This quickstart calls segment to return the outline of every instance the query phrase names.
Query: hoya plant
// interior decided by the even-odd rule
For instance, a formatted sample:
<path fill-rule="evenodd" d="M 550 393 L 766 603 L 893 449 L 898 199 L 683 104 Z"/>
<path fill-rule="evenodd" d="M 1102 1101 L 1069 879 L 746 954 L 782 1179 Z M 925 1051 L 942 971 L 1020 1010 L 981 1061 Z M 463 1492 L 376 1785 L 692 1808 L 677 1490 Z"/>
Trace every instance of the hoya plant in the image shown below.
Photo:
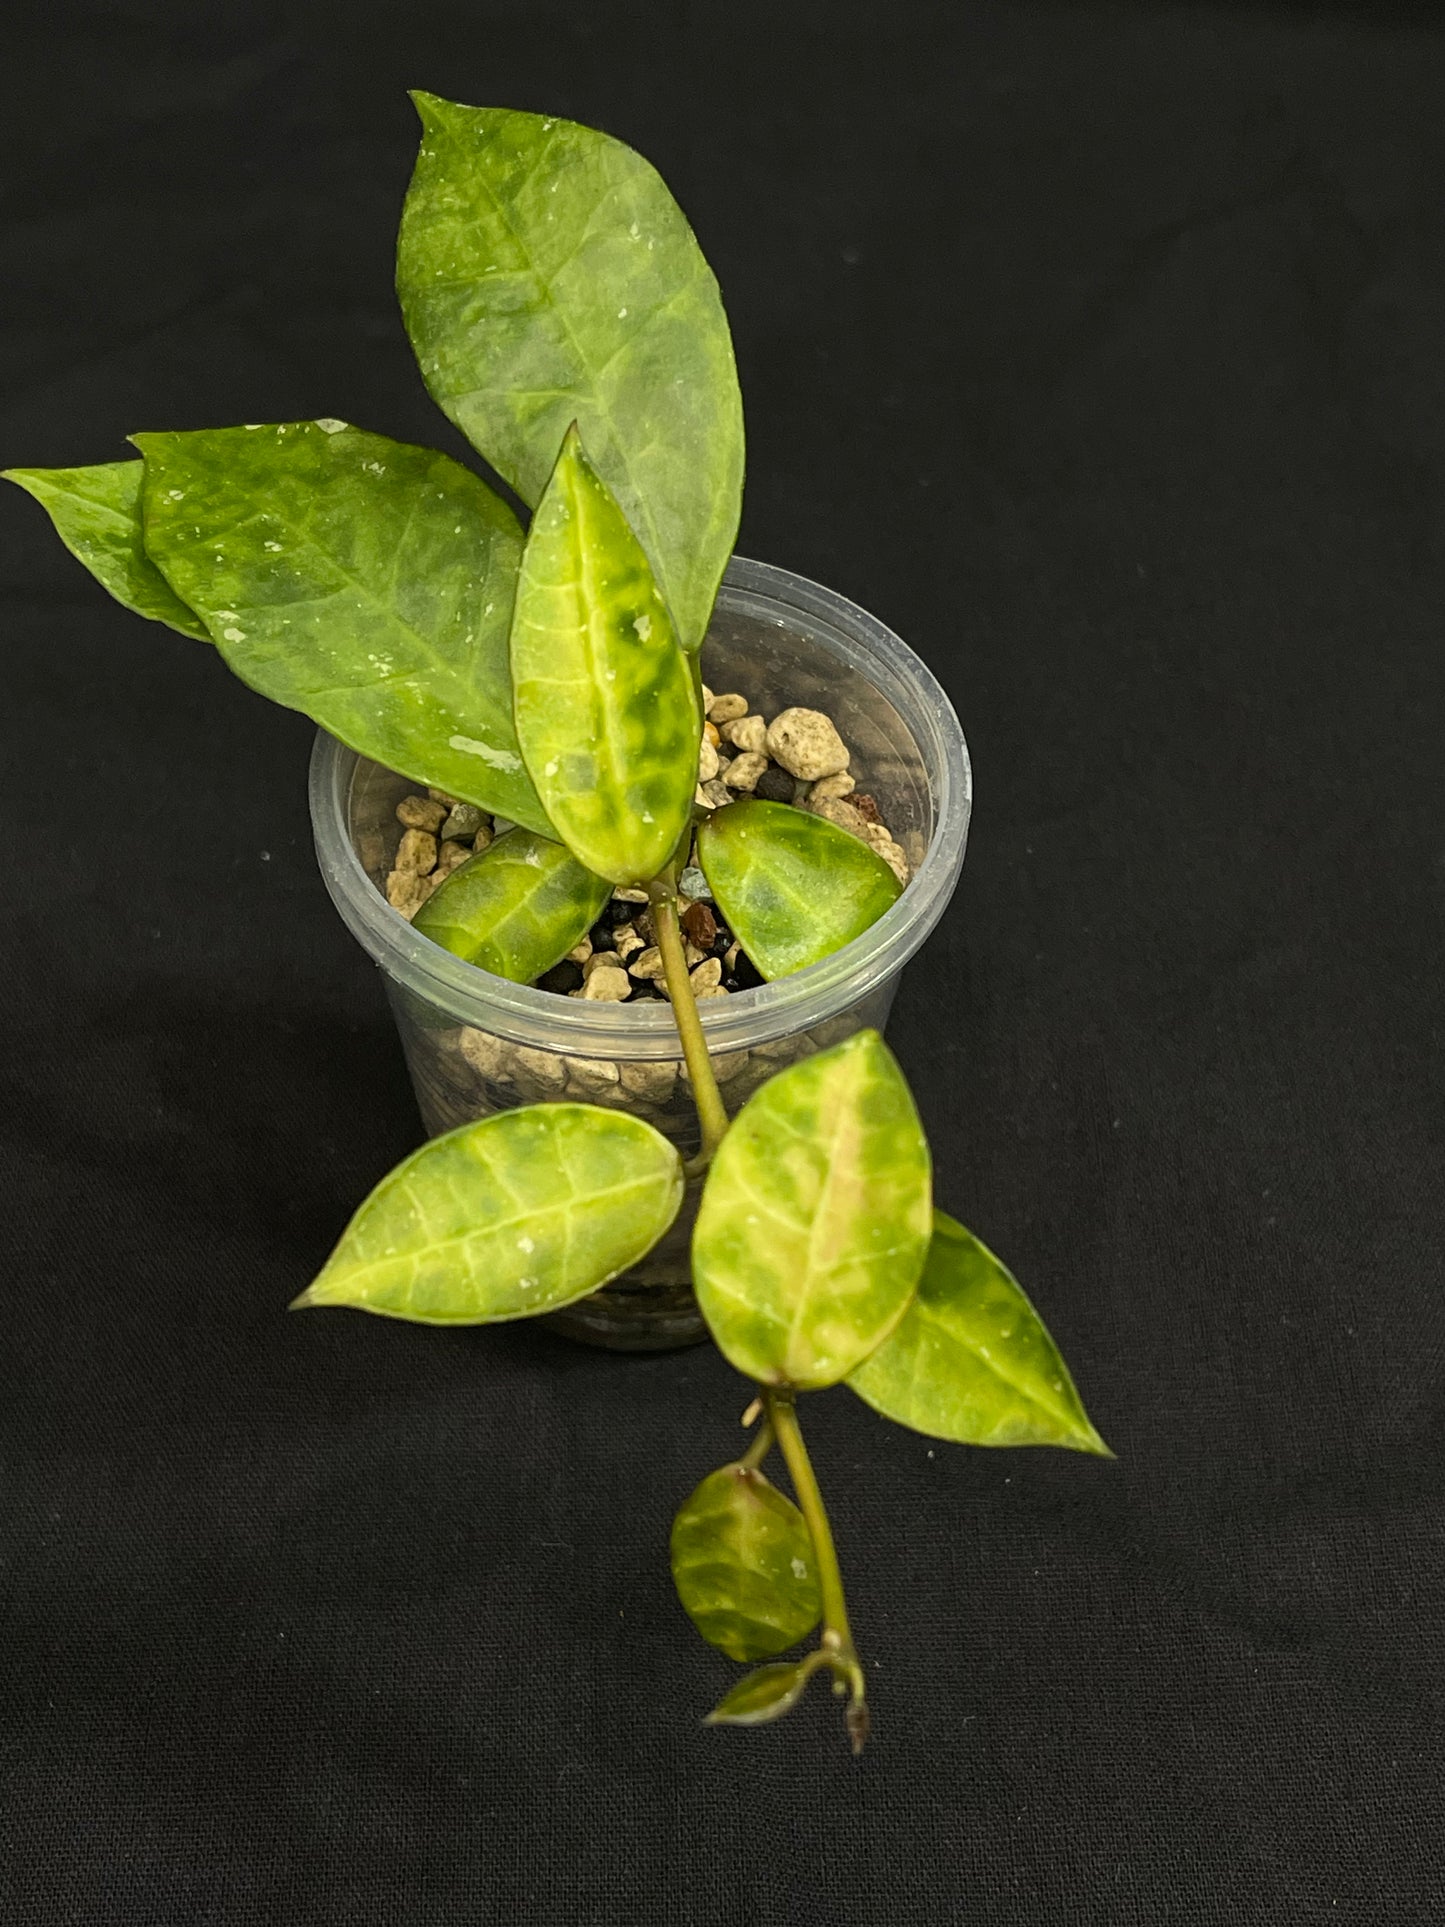
<path fill-rule="evenodd" d="M 716 1346 L 753 1387 L 744 1454 L 703 1478 L 675 1515 L 670 1560 L 680 1602 L 704 1639 L 748 1670 L 707 1718 L 754 1725 L 787 1712 L 816 1673 L 830 1676 L 857 1751 L 870 1720 L 831 1527 L 799 1422 L 804 1396 L 841 1384 L 882 1415 L 932 1437 L 981 1447 L 1043 1445 L 1105 1455 L 1056 1346 L 1010 1271 L 935 1202 L 931 1155 L 904 1077 L 878 1033 L 866 1029 L 779 1072 L 730 1117 L 707 1047 L 678 910 L 680 876 L 695 857 L 716 904 L 765 980 L 792 973 L 847 944 L 892 905 L 904 885 L 882 855 L 825 817 L 755 797 L 709 813 L 697 800 L 705 722 L 698 657 L 739 523 L 744 427 L 731 343 L 717 285 L 681 212 L 651 165 L 615 138 L 560 119 L 417 97 L 422 145 L 399 230 L 398 294 L 424 380 L 436 401 L 529 513 L 526 527 L 494 486 L 447 456 L 328 419 L 134 435 L 135 457 L 85 468 L 8 470 L 47 510 L 68 547 L 125 606 L 213 647 L 241 679 L 379 763 L 511 826 L 452 870 L 416 912 L 415 929 L 483 971 L 530 983 L 567 956 L 618 888 L 648 905 L 699 1126 L 695 1157 L 627 1111 L 562 1100 L 501 1110 L 424 1144 L 375 1187 L 298 1306 L 351 1308 L 428 1325 L 475 1325 L 532 1317 L 584 1299 L 643 1258 L 677 1218 L 689 1176 L 703 1185 L 690 1252 L 696 1297 Z M 787 1469 L 791 1499 L 766 1474 L 774 1453 Z"/>

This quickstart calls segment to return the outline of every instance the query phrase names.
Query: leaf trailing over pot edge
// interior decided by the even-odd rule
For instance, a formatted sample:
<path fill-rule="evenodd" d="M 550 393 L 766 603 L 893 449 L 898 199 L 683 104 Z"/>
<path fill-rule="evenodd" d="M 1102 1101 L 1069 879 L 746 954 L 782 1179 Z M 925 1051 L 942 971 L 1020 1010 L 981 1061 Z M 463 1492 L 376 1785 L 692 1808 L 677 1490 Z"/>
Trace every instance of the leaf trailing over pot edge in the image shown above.
<path fill-rule="evenodd" d="M 596 919 L 611 894 L 611 885 L 583 868 L 561 844 L 518 827 L 455 868 L 415 914 L 412 928 L 466 961 L 503 978 L 527 984 L 553 966 L 574 947 Z"/>
<path fill-rule="evenodd" d="M 731 342 L 717 284 L 679 207 L 653 167 L 621 141 L 569 121 L 509 110 L 467 107 L 421 92 L 413 94 L 424 131 L 400 226 L 396 279 L 403 315 L 427 386 L 443 410 L 529 505 L 538 504 L 566 427 L 575 420 L 647 554 L 686 648 L 698 649 L 738 527 L 743 470 L 742 409 Z"/>
<path fill-rule="evenodd" d="M 653 1127 L 620 1112 L 558 1102 L 504 1111 L 430 1141 L 392 1170 L 359 1208 L 323 1270 L 295 1307 L 338 1305 L 427 1324 L 479 1324 L 527 1317 L 583 1298 L 643 1256 L 670 1225 L 680 1205 L 684 1178 L 678 1152 Z"/>
<path fill-rule="evenodd" d="M 870 1029 L 787 1069 L 762 1086 L 741 1110 L 714 1157 L 705 1185 L 691 1249 L 698 1301 L 719 1348 L 740 1371 L 764 1383 L 814 1389 L 843 1379 L 881 1342 L 902 1316 L 926 1257 L 931 1226 L 929 1152 L 910 1092 L 882 1038 Z"/>
<path fill-rule="evenodd" d="M 644 554 L 607 485 L 592 466 L 573 427 L 567 436 L 527 537 L 517 589 L 510 645 L 516 731 L 528 769 L 557 834 L 584 867 L 621 885 L 646 881 L 662 869 L 691 819 L 702 721 L 696 683 Z"/>
<path fill-rule="evenodd" d="M 1016 1280 L 985 1246 L 954 1219 L 936 1211 L 928 1257 L 915 1295 L 898 1326 L 848 1378 L 850 1386 L 881 1414 L 930 1436 L 988 1447 L 1053 1445 L 1102 1456 L 1112 1456 L 1088 1418 L 1060 1352 Z"/>
<path fill-rule="evenodd" d="M 144 550 L 142 504 L 143 462 L 137 458 L 104 464 L 58 469 L 9 469 L 3 475 L 31 494 L 47 510 L 64 544 L 120 603 L 137 614 L 161 622 L 193 639 L 210 641 L 205 624 L 176 593 Z"/>
<path fill-rule="evenodd" d="M 545 833 L 548 823 L 522 762 L 512 721 L 507 637 L 522 539 L 513 514 L 480 480 L 447 456 L 326 420 L 133 437 L 145 457 L 144 517 L 146 549 L 180 596 L 204 617 L 228 666 L 259 693 L 308 715 L 349 746 L 411 777 Z"/>
<path fill-rule="evenodd" d="M 770 981 L 802 969 L 839 950 L 867 929 L 895 902 L 903 889 L 892 869 L 867 844 L 825 819 L 786 804 L 747 798 L 715 811 L 697 832 L 698 857 L 719 908 L 761 974 Z"/>

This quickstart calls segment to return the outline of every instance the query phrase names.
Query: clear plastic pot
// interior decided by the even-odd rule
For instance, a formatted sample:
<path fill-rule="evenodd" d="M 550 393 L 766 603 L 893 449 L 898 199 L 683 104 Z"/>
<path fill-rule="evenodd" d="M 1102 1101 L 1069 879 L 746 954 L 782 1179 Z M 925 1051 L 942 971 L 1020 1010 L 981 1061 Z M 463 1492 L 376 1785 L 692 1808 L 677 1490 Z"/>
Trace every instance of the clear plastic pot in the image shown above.
<path fill-rule="evenodd" d="M 887 1018 L 901 968 L 934 927 L 954 891 L 962 867 L 971 805 L 971 774 L 962 730 L 945 693 L 922 661 L 882 623 L 839 595 L 782 569 L 735 557 L 728 569 L 703 651 L 703 678 L 715 692 L 739 691 L 767 718 L 794 704 L 830 715 L 852 751 L 851 768 L 909 858 L 913 880 L 886 915 L 842 951 L 789 978 L 699 1004 L 722 1092 L 730 1110 L 784 1065 Z M 319 733 L 311 765 L 310 799 L 317 856 L 326 885 L 346 924 L 382 970 L 426 1130 L 435 1135 L 512 1105 L 562 1099 L 619 1107 L 648 1120 L 688 1155 L 697 1147 L 698 1129 L 670 1007 L 658 1002 L 611 1004 L 573 999 L 502 980 L 461 961 L 418 934 L 385 900 L 384 885 L 401 833 L 394 806 L 415 785 Z M 657 1350 L 690 1343 L 705 1335 L 690 1286 L 688 1245 L 697 1196 L 689 1195 L 671 1232 L 642 1263 L 588 1299 L 551 1315 L 547 1322 L 581 1340 L 621 1349 Z"/>

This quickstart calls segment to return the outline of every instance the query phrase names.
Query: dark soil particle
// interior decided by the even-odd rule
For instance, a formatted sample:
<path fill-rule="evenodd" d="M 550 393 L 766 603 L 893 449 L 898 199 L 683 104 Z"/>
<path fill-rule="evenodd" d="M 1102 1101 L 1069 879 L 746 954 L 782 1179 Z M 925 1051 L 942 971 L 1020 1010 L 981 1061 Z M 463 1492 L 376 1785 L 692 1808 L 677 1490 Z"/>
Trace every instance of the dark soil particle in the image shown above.
<path fill-rule="evenodd" d="M 795 787 L 794 778 L 779 766 L 773 764 L 759 776 L 752 794 L 763 800 L 782 803 L 792 803 Z"/>

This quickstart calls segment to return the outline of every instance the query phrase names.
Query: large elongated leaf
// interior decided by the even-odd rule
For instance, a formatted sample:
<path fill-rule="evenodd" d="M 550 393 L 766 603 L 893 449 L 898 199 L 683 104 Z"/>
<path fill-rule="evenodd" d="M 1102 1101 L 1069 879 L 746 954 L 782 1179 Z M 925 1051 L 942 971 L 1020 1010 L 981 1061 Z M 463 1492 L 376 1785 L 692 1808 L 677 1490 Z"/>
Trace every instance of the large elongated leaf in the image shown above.
<path fill-rule="evenodd" d="M 697 773 L 701 719 L 696 683 L 644 555 L 609 488 L 589 461 L 575 427 L 568 434 L 529 531 L 518 586 L 511 644 L 516 729 L 526 764 L 555 830 L 581 864 L 619 884 L 639 883 L 660 871 L 690 821 Z"/>
<path fill-rule="evenodd" d="M 397 282 L 403 313 L 427 385 L 441 407 L 530 506 L 538 503 L 566 427 L 575 420 L 649 557 L 686 648 L 698 648 L 737 532 L 743 471 L 742 410 L 730 337 L 716 282 L 684 217 L 653 167 L 621 142 L 573 122 L 501 109 L 471 108 L 416 92 L 424 133 L 400 228 Z"/>
<path fill-rule="evenodd" d="M 499 976 L 519 982 L 530 982 L 564 957 L 597 918 L 613 887 L 581 866 L 562 845 L 518 827 L 455 869 L 415 914 L 413 928 L 455 954 Z"/>
<path fill-rule="evenodd" d="M 738 1369 L 764 1383 L 819 1387 L 843 1379 L 881 1342 L 902 1316 L 925 1261 L 931 1224 L 929 1153 L 911 1096 L 892 1055 L 876 1031 L 865 1031 L 780 1073 L 759 1089 L 743 1108 L 712 1160 L 692 1243 L 698 1300 L 718 1346 Z"/>
<path fill-rule="evenodd" d="M 762 976 L 770 980 L 795 972 L 839 950 L 877 920 L 899 896 L 902 887 L 893 871 L 868 845 L 825 819 L 788 805 L 749 798 L 714 812 L 698 831 L 698 856 L 716 902 Z"/>
<path fill-rule="evenodd" d="M 682 1199 L 683 1177 L 678 1152 L 651 1126 L 619 1112 L 579 1104 L 543 1104 L 499 1113 L 425 1144 L 388 1174 L 357 1211 L 328 1262 L 296 1306 L 339 1305 L 427 1324 L 478 1324 L 522 1318 L 574 1302 L 643 1257 L 671 1223 Z"/>
<path fill-rule="evenodd" d="M 203 615 L 225 660 L 243 680 L 277 702 L 304 712 L 348 745 L 409 776 L 545 832 L 547 820 L 524 768 L 512 724 L 507 639 L 522 537 L 511 511 L 479 479 L 442 454 L 326 421 L 133 437 L 145 456 L 145 538 L 148 552 L 183 599 Z"/>
<path fill-rule="evenodd" d="M 681 1603 L 705 1640 L 739 1661 L 765 1658 L 782 1651 L 806 1635 L 821 1617 L 821 1600 L 811 1540 L 802 1512 L 757 1470 L 736 1462 L 705 1477 L 677 1513 L 671 1533 L 671 1568 Z"/>
<path fill-rule="evenodd" d="M 144 550 L 141 499 L 143 464 L 138 458 L 105 464 L 59 469 L 9 469 L 3 475 L 27 491 L 47 510 L 64 544 L 118 601 L 133 612 L 161 622 L 196 640 L 211 640 L 202 620 L 178 596 Z"/>
<path fill-rule="evenodd" d="M 884 1415 L 931 1436 L 982 1446 L 1053 1445 L 1110 1457 L 1108 1449 L 1090 1422 L 1059 1351 L 1015 1278 L 977 1238 L 943 1212 L 935 1212 L 933 1237 L 919 1287 L 900 1324 L 848 1378 L 853 1390 Z"/>

